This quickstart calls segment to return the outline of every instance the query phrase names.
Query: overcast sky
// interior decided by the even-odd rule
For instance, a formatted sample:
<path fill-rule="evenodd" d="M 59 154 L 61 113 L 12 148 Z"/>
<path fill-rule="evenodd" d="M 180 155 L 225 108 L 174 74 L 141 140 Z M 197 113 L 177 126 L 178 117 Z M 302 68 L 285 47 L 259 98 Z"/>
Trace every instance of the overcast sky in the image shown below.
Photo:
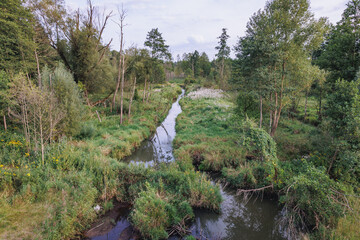
<path fill-rule="evenodd" d="M 238 37 L 243 36 L 250 16 L 265 5 L 266 0 L 126 0 L 122 1 L 110 0 L 92 0 L 93 4 L 101 10 L 112 11 L 114 15 L 113 20 L 118 20 L 118 15 L 117 6 L 121 7 L 121 3 L 127 11 L 127 16 L 125 20 L 126 26 L 124 32 L 126 48 L 133 44 L 139 47 L 143 47 L 147 33 L 153 28 L 158 28 L 169 47 L 174 59 L 176 60 L 176 56 L 196 50 L 207 53 L 210 59 L 214 58 L 216 52 L 215 47 L 222 28 L 227 28 L 230 36 L 228 43 L 232 48 L 237 41 Z M 311 11 L 314 12 L 316 18 L 323 17 L 328 17 L 329 21 L 334 24 L 341 19 L 341 15 L 346 6 L 347 0 L 311 0 Z M 111 49 L 119 50 L 119 28 L 112 20 L 108 25 L 104 37 L 104 43 L 112 39 Z M 82 9 L 86 10 L 87 0 L 65 0 L 67 6 L 71 10 Z"/>

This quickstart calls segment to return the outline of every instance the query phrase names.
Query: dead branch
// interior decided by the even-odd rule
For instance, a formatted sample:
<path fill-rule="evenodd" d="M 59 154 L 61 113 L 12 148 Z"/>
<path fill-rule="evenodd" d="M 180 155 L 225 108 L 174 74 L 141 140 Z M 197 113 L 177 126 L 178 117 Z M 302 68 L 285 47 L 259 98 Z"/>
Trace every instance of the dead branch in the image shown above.
<path fill-rule="evenodd" d="M 103 99 L 97 101 L 93 103 L 88 104 L 92 107 L 93 107 L 99 104 L 104 103 L 108 98 L 109 100 L 109 98 L 113 93 L 112 91 L 108 96 Z"/>
<path fill-rule="evenodd" d="M 269 188 L 273 188 L 273 184 L 259 188 L 253 189 L 238 189 L 237 191 L 237 195 L 243 194 L 244 193 L 255 192 L 262 191 Z"/>

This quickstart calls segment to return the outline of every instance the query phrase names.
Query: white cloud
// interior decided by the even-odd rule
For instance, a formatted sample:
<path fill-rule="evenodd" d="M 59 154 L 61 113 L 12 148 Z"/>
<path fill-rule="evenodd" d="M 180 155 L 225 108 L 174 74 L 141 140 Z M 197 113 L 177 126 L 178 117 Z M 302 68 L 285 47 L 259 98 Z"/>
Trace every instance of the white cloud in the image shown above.
<path fill-rule="evenodd" d="M 148 32 L 153 28 L 158 28 L 164 38 L 171 49 L 174 56 L 196 50 L 200 52 L 205 51 L 212 59 L 215 54 L 215 47 L 217 44 L 217 38 L 221 33 L 222 28 L 227 28 L 230 36 L 228 43 L 231 47 L 236 44 L 238 37 L 244 35 L 247 23 L 252 14 L 265 6 L 266 0 L 253 0 L 251 1 L 239 0 L 130 0 L 123 1 L 124 8 L 128 10 L 126 20 L 125 37 L 127 46 L 133 44 L 142 47 Z M 311 8 L 317 18 L 325 16 L 334 24 L 341 19 L 341 15 L 346 6 L 346 0 L 326 0 L 311 0 Z M 112 48 L 117 50 L 119 45 L 118 28 L 113 22 L 109 22 L 108 28 L 104 34 L 105 42 L 113 37 Z M 112 10 L 117 14 L 117 5 L 121 6 L 121 2 L 114 0 L 93 0 L 94 6 L 103 6 L 108 10 Z M 73 9 L 82 8 L 86 8 L 86 0 L 65 0 L 68 5 Z"/>

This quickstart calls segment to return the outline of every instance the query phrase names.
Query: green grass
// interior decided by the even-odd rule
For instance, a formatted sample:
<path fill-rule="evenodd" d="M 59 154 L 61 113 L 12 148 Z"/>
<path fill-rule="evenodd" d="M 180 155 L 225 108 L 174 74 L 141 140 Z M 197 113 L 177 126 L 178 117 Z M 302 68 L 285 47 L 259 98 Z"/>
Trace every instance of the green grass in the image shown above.
<path fill-rule="evenodd" d="M 0 238 L 8 238 L 12 236 L 21 238 L 62 239 L 71 238 L 84 229 L 97 217 L 93 209 L 97 204 L 106 206 L 112 198 L 125 201 L 133 201 L 143 189 L 132 187 L 133 193 L 128 192 L 131 187 L 128 180 L 123 176 L 134 177 L 140 170 L 131 168 L 119 161 L 126 156 L 130 155 L 135 148 L 139 146 L 140 142 L 151 135 L 155 130 L 158 123 L 164 119 L 171 104 L 181 91 L 179 87 L 175 85 L 160 86 L 161 91 L 153 91 L 149 103 L 144 103 L 135 100 L 131 119 L 125 116 L 124 125 L 119 125 L 119 116 L 115 115 L 105 108 L 98 108 L 102 118 L 101 124 L 94 113 L 82 126 L 80 134 L 73 139 L 65 139 L 47 146 L 46 151 L 45 164 L 41 165 L 41 157 L 37 151 L 29 151 L 27 145 L 18 128 L 7 132 L 1 132 L 0 137 L 0 200 L 3 204 L 0 213 L 1 222 L 7 224 L 0 224 Z M 31 208 L 29 212 L 35 217 L 23 220 L 19 213 Z M 31 234 L 28 229 L 38 229 Z M 152 177 L 145 175 L 145 179 Z"/>

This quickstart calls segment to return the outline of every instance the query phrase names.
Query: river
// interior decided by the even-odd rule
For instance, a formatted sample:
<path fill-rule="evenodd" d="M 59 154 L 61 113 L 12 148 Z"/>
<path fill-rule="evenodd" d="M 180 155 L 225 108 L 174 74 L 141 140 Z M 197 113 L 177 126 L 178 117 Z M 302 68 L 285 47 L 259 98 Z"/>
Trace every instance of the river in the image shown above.
<path fill-rule="evenodd" d="M 276 200 L 260 199 L 252 200 L 245 202 L 243 198 L 236 195 L 236 193 L 230 189 L 221 189 L 223 200 L 220 213 L 216 213 L 201 209 L 195 209 L 195 218 L 190 228 L 192 235 L 200 239 L 254 240 L 265 239 L 280 240 L 287 238 L 277 222 L 281 216 L 281 210 L 277 205 Z M 144 164 L 147 166 L 153 166 L 160 162 L 170 162 L 175 160 L 172 151 L 172 142 L 176 134 L 175 128 L 176 118 L 182 111 L 179 101 L 184 95 L 184 89 L 178 99 L 173 103 L 166 118 L 157 129 L 152 139 L 144 141 L 141 145 L 127 160 L 130 164 Z M 113 222 L 117 224 L 113 227 L 100 232 L 102 234 L 97 236 L 90 235 L 89 238 L 93 240 L 106 240 L 133 239 L 137 237 L 131 234 L 132 230 L 131 225 L 127 219 L 129 211 L 127 206 L 122 206 L 115 208 L 112 212 Z M 168 239 L 181 239 L 177 236 L 173 236 Z"/>

